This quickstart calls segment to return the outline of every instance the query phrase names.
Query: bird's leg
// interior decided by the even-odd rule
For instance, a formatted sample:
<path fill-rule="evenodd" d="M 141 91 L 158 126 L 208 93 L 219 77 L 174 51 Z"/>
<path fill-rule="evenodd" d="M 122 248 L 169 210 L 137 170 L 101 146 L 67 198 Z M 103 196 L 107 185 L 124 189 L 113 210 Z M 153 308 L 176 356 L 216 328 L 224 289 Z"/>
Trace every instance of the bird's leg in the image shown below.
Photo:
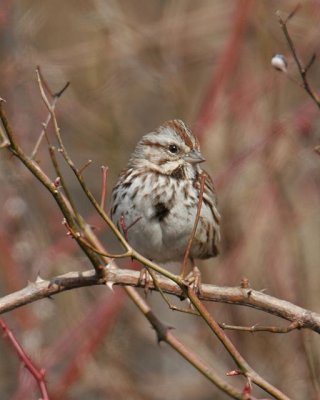
<path fill-rule="evenodd" d="M 143 267 L 140 271 L 139 275 L 139 279 L 138 281 L 140 286 L 144 288 L 145 295 L 147 295 L 151 287 L 151 283 L 155 280 L 154 279 L 151 272 L 150 272 L 149 268 L 145 267 Z"/>
<path fill-rule="evenodd" d="M 185 278 L 186 283 L 198 294 L 201 294 L 201 273 L 198 267 L 195 265 L 194 260 L 193 258 L 190 258 L 192 269 L 188 275 Z"/>

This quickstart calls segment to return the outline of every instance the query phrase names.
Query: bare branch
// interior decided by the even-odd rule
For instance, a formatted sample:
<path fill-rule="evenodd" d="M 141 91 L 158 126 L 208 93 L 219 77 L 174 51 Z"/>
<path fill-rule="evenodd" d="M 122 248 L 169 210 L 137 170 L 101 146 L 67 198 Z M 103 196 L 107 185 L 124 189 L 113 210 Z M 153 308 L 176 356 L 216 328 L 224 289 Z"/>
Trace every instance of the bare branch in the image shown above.
<path fill-rule="evenodd" d="M 280 25 L 285 37 L 289 47 L 291 53 L 297 66 L 299 74 L 301 78 L 302 82 L 302 86 L 319 108 L 320 108 L 320 99 L 318 95 L 309 82 L 307 75 L 308 71 L 315 60 L 315 53 L 311 58 L 306 67 L 302 63 L 298 54 L 294 43 L 288 30 L 287 26 L 287 22 L 294 16 L 300 6 L 298 5 L 289 15 L 286 19 L 282 19 L 280 11 L 276 12 Z"/>
<path fill-rule="evenodd" d="M 82 174 L 85 169 L 92 163 L 92 161 L 90 158 L 83 166 L 78 169 L 78 173 L 81 174 Z"/>
<path fill-rule="evenodd" d="M 184 358 L 208 379 L 224 392 L 228 394 L 235 399 L 244 399 L 242 393 L 226 382 L 211 368 L 207 365 L 196 355 L 174 336 L 170 328 L 161 322 L 137 292 L 132 288 L 127 287 L 126 290 L 129 296 L 148 320 L 156 332 L 158 341 L 164 341 Z"/>
<path fill-rule="evenodd" d="M 249 381 L 254 383 L 261 388 L 274 397 L 279 400 L 289 400 L 289 397 L 288 397 L 278 389 L 267 381 L 253 369 L 240 353 L 232 342 L 220 326 L 197 296 L 193 289 L 190 286 L 188 289 L 188 296 L 192 304 L 207 324 L 211 330 L 217 337 L 223 345 L 230 355 L 236 364 L 246 377 Z"/>
<path fill-rule="evenodd" d="M 30 158 L 33 159 L 35 158 L 38 151 L 41 143 L 43 139 L 46 134 L 47 129 L 51 119 L 51 114 L 49 113 L 45 121 L 42 125 L 43 128 L 42 129 L 39 136 L 37 141 L 31 154 Z M 53 100 L 52 105 L 52 106 L 54 109 L 58 100 L 58 97 L 57 97 Z"/>
<path fill-rule="evenodd" d="M 101 278 L 97 278 L 94 270 L 89 270 L 82 272 L 70 272 L 66 274 L 55 277 L 50 280 L 46 280 L 39 278 L 34 282 L 30 282 L 25 288 L 21 290 L 0 298 L 0 314 L 2 314 L 43 298 L 49 298 L 56 294 L 64 291 L 87 286 L 106 284 L 126 286 L 143 287 L 139 279 L 139 271 L 135 271 L 116 268 L 114 262 L 110 265 L 105 267 L 105 276 Z M 320 334 L 320 314 L 302 308 L 284 300 L 279 299 L 253 289 L 244 289 L 240 287 L 222 287 L 209 284 L 202 284 L 199 296 L 200 300 L 240 305 L 257 309 L 279 317 L 283 319 L 297 324 L 297 329 L 309 329 Z M 157 275 L 157 283 L 164 293 L 170 294 L 181 298 L 183 291 L 178 285 L 171 280 L 165 277 Z M 156 290 L 155 285 L 150 281 L 150 290 Z"/>
<path fill-rule="evenodd" d="M 306 73 L 308 72 L 311 67 L 314 63 L 316 59 L 316 54 L 314 53 L 311 57 L 309 61 L 306 65 L 305 69 Z"/>
<path fill-rule="evenodd" d="M 0 128 L 0 149 L 5 148 L 10 146 L 10 142 L 9 141 L 6 137 L 3 131 L 2 130 L 1 126 Z M 0 102 L 5 102 L 5 100 L 1 98 L 0 97 Z"/>
<path fill-rule="evenodd" d="M 300 329 L 300 322 L 298 321 L 294 321 L 286 327 L 266 326 L 261 326 L 257 324 L 256 325 L 245 327 L 247 326 L 239 326 L 229 325 L 224 323 L 220 323 L 219 325 L 222 329 L 227 330 L 243 331 L 248 332 L 261 332 L 282 333 L 288 333 L 296 329 Z"/>
<path fill-rule="evenodd" d="M 301 6 L 301 5 L 302 4 L 298 3 L 293 10 L 287 17 L 285 20 L 285 24 L 286 23 L 297 13 Z"/>
<path fill-rule="evenodd" d="M 26 167 L 42 184 L 51 194 L 57 203 L 61 211 L 67 220 L 70 226 L 74 227 L 76 230 L 76 224 L 74 218 L 74 214 L 71 209 L 69 203 L 63 194 L 57 189 L 56 185 L 39 166 L 36 162 L 28 157 L 23 151 L 16 141 L 14 132 L 8 120 L 3 107 L 3 102 L 0 101 L 0 118 L 10 144 L 8 148 L 10 152 L 18 158 Z M 100 258 L 88 248 L 78 241 L 79 245 L 97 270 L 97 274 L 99 274 L 101 262 Z"/>
<path fill-rule="evenodd" d="M 39 66 L 38 65 L 36 69 L 38 78 L 38 83 L 44 86 L 45 89 L 53 100 L 51 106 L 54 111 L 56 104 L 58 100 L 69 86 L 71 82 L 68 82 L 64 85 L 62 89 L 56 93 L 52 93 L 52 92 L 48 84 L 43 76 L 42 72 Z M 51 120 L 52 114 L 49 112 L 45 122 L 43 124 L 43 128 L 41 132 L 34 148 L 31 154 L 31 159 L 34 159 L 37 153 L 44 136 L 45 136 L 46 132 L 46 131 Z"/>

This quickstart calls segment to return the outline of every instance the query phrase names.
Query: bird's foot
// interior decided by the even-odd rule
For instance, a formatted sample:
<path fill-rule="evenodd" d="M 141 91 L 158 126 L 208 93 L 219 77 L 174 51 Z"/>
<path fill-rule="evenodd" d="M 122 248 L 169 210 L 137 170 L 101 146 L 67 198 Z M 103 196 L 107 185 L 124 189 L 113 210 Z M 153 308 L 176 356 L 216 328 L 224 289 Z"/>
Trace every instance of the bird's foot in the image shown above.
<path fill-rule="evenodd" d="M 138 285 L 144 288 L 144 291 L 146 295 L 147 295 L 153 285 L 150 284 L 153 283 L 153 279 L 150 273 L 147 268 L 142 268 L 140 271 L 138 283 L 140 284 Z"/>
<path fill-rule="evenodd" d="M 188 286 L 195 291 L 197 295 L 201 294 L 201 273 L 198 267 L 196 266 L 194 266 L 189 274 L 185 277 L 185 281 Z"/>

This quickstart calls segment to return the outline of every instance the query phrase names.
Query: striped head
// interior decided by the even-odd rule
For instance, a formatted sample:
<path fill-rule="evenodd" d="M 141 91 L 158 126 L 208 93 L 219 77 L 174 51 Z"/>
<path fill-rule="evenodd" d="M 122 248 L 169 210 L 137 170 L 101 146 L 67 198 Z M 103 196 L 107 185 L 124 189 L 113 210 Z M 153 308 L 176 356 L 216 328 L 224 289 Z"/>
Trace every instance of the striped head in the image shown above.
<path fill-rule="evenodd" d="M 170 120 L 161 125 L 156 131 L 148 133 L 140 140 L 135 149 L 129 162 L 129 168 L 145 168 L 166 175 L 170 175 L 177 178 L 182 177 L 193 178 L 198 174 L 199 170 L 198 164 L 205 161 L 200 151 L 199 142 L 182 120 Z"/>

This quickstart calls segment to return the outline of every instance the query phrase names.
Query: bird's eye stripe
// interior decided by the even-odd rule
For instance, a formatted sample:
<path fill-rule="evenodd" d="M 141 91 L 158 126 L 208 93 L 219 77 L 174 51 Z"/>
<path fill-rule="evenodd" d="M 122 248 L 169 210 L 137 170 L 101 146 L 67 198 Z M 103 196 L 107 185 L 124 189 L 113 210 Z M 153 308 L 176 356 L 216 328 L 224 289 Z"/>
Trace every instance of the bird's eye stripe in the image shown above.
<path fill-rule="evenodd" d="M 152 147 L 156 147 L 160 148 L 165 147 L 163 144 L 156 142 L 155 142 L 148 140 L 143 140 L 141 143 L 141 144 Z"/>

